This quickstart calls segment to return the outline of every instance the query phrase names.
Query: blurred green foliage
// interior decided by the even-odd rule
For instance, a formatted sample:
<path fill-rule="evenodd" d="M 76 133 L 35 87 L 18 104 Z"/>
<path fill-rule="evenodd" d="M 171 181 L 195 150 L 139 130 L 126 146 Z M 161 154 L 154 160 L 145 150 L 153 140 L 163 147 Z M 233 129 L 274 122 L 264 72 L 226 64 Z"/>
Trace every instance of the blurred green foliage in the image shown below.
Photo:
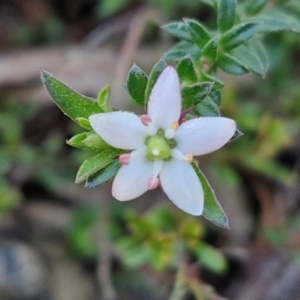
<path fill-rule="evenodd" d="M 34 149 L 24 144 L 23 145 L 22 125 L 26 119 L 29 119 L 34 113 L 36 108 L 37 107 L 30 103 L 25 103 L 18 105 L 10 101 L 8 101 L 3 104 L 0 113 L 0 159 L 0 214 L 6 213 L 15 208 L 20 204 L 22 196 L 18 189 L 12 186 L 6 177 L 10 171 L 19 166 L 17 165 L 22 165 L 26 168 L 29 168 L 34 162 L 36 158 L 35 156 Z"/>
<path fill-rule="evenodd" d="M 294 146 L 295 137 L 299 136 L 300 110 L 299 64 L 298 55 L 300 50 L 299 36 L 288 32 L 279 31 L 271 34 L 261 41 L 268 56 L 268 72 L 266 72 L 266 62 L 252 71 L 266 77 L 262 79 L 259 75 L 251 75 L 245 79 L 224 77 L 225 88 L 221 81 L 216 91 L 212 88 L 208 97 L 197 105 L 201 105 L 196 114 L 208 115 L 209 111 L 214 115 L 222 114 L 235 119 L 244 135 L 219 152 L 207 157 L 206 161 L 214 176 L 223 183 L 235 187 L 242 185 L 241 175 L 245 172 L 255 172 L 261 176 L 281 182 L 290 182 L 292 174 L 291 170 L 283 166 L 277 159 L 281 152 Z M 203 265 L 216 272 L 226 272 L 227 261 L 223 253 L 205 242 L 208 233 L 204 225 L 196 218 L 183 216 L 160 206 L 156 206 L 141 214 L 133 210 L 123 210 L 121 216 L 115 212 L 110 221 L 110 236 L 125 265 L 129 268 L 135 268 L 147 264 L 159 271 L 178 267 L 179 257 L 183 251 L 191 254 Z M 29 170 L 30 178 L 42 184 L 49 190 L 58 192 L 73 183 L 76 166 L 94 152 L 77 151 L 62 156 L 62 135 L 52 132 L 42 144 L 38 146 L 29 143 L 24 137 L 24 124 L 38 113 L 38 106 L 30 102 L 22 103 L 8 99 L 1 104 L 0 117 L 0 174 L 1 178 L 0 191 L 0 214 L 4 215 L 11 212 L 21 204 L 22 192 L 11 180 L 11 173 L 17 168 Z M 76 213 L 68 231 L 70 252 L 81 258 L 95 258 L 98 251 L 93 231 L 99 216 L 94 208 L 84 208 L 80 207 Z M 166 1 L 148 0 L 152 5 L 156 6 L 171 18 L 180 14 L 181 7 L 194 12 L 199 8 L 214 6 L 217 1 L 187 1 L 173 0 Z M 177 67 L 184 85 L 192 85 L 198 75 L 191 70 L 198 69 L 197 65 L 192 65 L 186 55 L 186 40 L 173 48 L 171 59 L 180 58 L 180 63 Z M 265 237 L 271 244 L 288 246 L 289 239 L 299 231 L 299 222 L 294 218 L 288 225 L 278 229 L 271 229 L 264 232 Z M 60 41 L 63 34 L 63 23 L 57 15 L 46 19 L 42 30 L 44 45 Z M 254 17 L 257 13 L 262 14 L 264 6 L 268 1 L 246 1 L 238 1 L 238 18 Z M 97 14 L 104 18 L 109 18 L 130 5 L 130 1 L 113 1 L 105 0 L 97 8 Z M 28 25 L 20 27 L 16 34 L 18 41 L 21 45 L 34 44 L 39 30 Z M 298 0 L 289 1 L 272 1 L 273 6 L 278 4 L 285 15 L 290 14 L 300 23 L 300 4 Z M 142 74 L 142 91 L 130 91 L 130 85 L 128 91 L 138 104 L 145 105 L 145 99 L 141 99 L 140 94 L 144 95 L 148 82 Z M 215 34 L 217 21 L 214 13 L 210 13 L 202 23 L 208 26 L 210 34 Z M 216 44 L 214 39 L 209 39 L 206 44 L 209 51 L 202 50 L 208 60 L 214 61 L 217 57 L 212 54 Z M 217 73 L 209 74 L 202 69 L 202 81 L 215 82 Z M 196 44 L 190 48 L 190 57 L 197 60 L 201 52 Z M 184 31 L 179 38 L 191 38 Z M 295 248 L 295 260 L 299 258 L 299 251 Z M 241 59 L 243 53 L 232 52 Z M 274 26 L 283 26 L 282 23 L 273 23 Z M 231 53 L 232 44 L 226 49 Z M 291 18 L 288 24 L 295 24 Z M 74 134 L 78 134 L 78 129 L 74 129 Z M 247 42 L 250 48 L 254 46 Z M 195 40 L 198 44 L 203 41 Z"/>

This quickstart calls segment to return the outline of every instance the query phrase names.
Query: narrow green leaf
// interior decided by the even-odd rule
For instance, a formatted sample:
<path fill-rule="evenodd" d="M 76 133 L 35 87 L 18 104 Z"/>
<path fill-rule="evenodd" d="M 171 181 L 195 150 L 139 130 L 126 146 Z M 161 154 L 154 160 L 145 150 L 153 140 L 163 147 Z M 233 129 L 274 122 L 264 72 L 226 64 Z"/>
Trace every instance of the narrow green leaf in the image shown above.
<path fill-rule="evenodd" d="M 91 148 L 100 149 L 112 149 L 112 147 L 103 140 L 98 134 L 94 132 L 90 132 L 87 136 L 82 142 L 87 146 Z"/>
<path fill-rule="evenodd" d="M 105 167 L 110 163 L 118 156 L 121 154 L 125 153 L 125 151 L 120 149 L 108 149 L 104 150 L 100 153 L 92 157 L 85 160 L 80 167 L 78 171 L 76 176 L 75 183 L 79 183 L 84 181 L 88 179 L 88 177 Z"/>
<path fill-rule="evenodd" d="M 87 188 L 94 188 L 102 185 L 108 182 L 114 178 L 121 166 L 121 164 L 118 160 L 114 160 L 105 167 L 99 171 L 91 175 L 87 180 L 84 187 Z"/>
<path fill-rule="evenodd" d="M 274 9 L 269 9 L 265 11 L 260 15 L 252 18 L 249 20 L 259 22 L 260 25 L 258 29 L 258 32 L 262 33 L 273 32 L 284 30 L 289 30 L 295 32 L 300 33 L 300 21 L 299 19 L 294 17 L 290 14 L 279 8 L 272 8 Z"/>
<path fill-rule="evenodd" d="M 97 97 L 97 102 L 99 106 L 103 111 L 104 112 L 108 112 L 112 110 L 110 103 L 110 96 L 111 90 L 109 85 L 106 85 L 99 93 Z"/>
<path fill-rule="evenodd" d="M 167 61 L 174 61 L 179 60 L 186 56 L 186 55 L 190 55 L 192 60 L 194 61 L 198 61 L 200 59 L 201 55 L 201 50 L 196 46 L 190 43 L 185 42 L 181 42 L 176 45 L 168 51 L 165 53 L 164 58 Z"/>
<path fill-rule="evenodd" d="M 70 139 L 66 141 L 67 144 L 74 147 L 89 150 L 95 150 L 99 151 L 99 149 L 104 149 L 113 148 L 105 142 L 104 141 L 100 136 L 95 133 L 91 131 L 89 132 L 85 132 L 78 134 L 74 136 Z"/>
<path fill-rule="evenodd" d="M 145 92 L 148 80 L 147 75 L 145 74 L 141 68 L 140 68 L 135 64 L 134 64 L 129 71 L 126 83 L 127 88 L 128 92 L 134 101 L 143 106 L 145 105 Z"/>
<path fill-rule="evenodd" d="M 235 75 L 241 75 L 249 72 L 249 69 L 239 60 L 233 56 L 229 54 L 224 53 L 220 53 L 218 56 L 217 62 L 217 66 L 227 73 Z"/>
<path fill-rule="evenodd" d="M 204 204 L 203 217 L 210 221 L 216 225 L 225 228 L 229 228 L 228 224 L 228 220 L 226 215 L 221 206 L 216 198 L 215 194 L 209 183 L 204 175 L 200 170 L 195 162 L 193 162 L 192 165 L 202 185 L 202 186 L 204 193 Z"/>
<path fill-rule="evenodd" d="M 66 115 L 76 122 L 76 118 L 81 117 L 88 119 L 90 115 L 103 112 L 103 111 L 98 105 L 95 99 L 90 98 L 83 95 L 75 91 L 70 87 L 63 83 L 57 79 L 50 73 L 43 70 L 41 72 L 41 78 L 44 85 L 48 91 L 53 100 Z"/>
<path fill-rule="evenodd" d="M 262 62 L 260 56 L 262 54 L 257 51 L 261 49 L 250 49 L 245 46 L 246 45 L 242 45 L 236 49 L 231 53 L 244 64 L 247 68 L 253 72 L 265 77 L 268 65 L 266 61 Z"/>
<path fill-rule="evenodd" d="M 200 116 L 207 117 L 213 117 L 220 116 L 220 112 L 218 107 L 216 103 L 209 97 L 205 98 L 205 99 L 195 106 L 193 110 L 196 115 L 200 117 Z"/>
<path fill-rule="evenodd" d="M 218 10 L 217 25 L 220 32 L 223 33 L 232 28 L 235 22 L 236 6 L 236 0 L 220 0 L 218 4 Z"/>
<path fill-rule="evenodd" d="M 223 35 L 221 36 L 220 40 L 220 44 L 223 50 L 227 52 L 235 48 L 244 43 L 256 33 L 259 25 L 257 22 L 250 22 L 246 23 L 243 23 L 233 27 L 232 29 L 228 31 Z"/>
<path fill-rule="evenodd" d="M 264 78 L 267 72 L 269 65 L 269 60 L 267 52 L 260 38 L 256 37 L 253 38 L 247 42 L 247 46 L 256 56 L 259 60 L 261 64 L 262 68 L 262 72 L 261 74 L 263 78 Z"/>
<path fill-rule="evenodd" d="M 285 22 L 283 20 L 277 19 L 271 17 L 263 16 L 258 16 L 250 19 L 259 22 L 258 32 L 261 33 L 267 33 L 280 31 L 285 30 L 289 30 L 291 29 L 289 25 Z"/>
<path fill-rule="evenodd" d="M 213 38 L 203 47 L 202 51 L 202 55 L 206 58 L 212 62 L 216 62 L 215 61 L 217 57 L 217 55 L 219 40 L 217 36 Z"/>
<path fill-rule="evenodd" d="M 245 7 L 245 12 L 249 15 L 254 15 L 256 14 L 264 8 L 269 1 L 270 0 L 254 0 L 246 2 Z"/>
<path fill-rule="evenodd" d="M 211 82 L 200 82 L 202 83 L 197 83 L 192 85 L 186 86 L 182 89 L 182 103 L 183 109 L 187 109 L 196 105 L 201 101 L 208 95 L 211 90 L 213 83 Z"/>
<path fill-rule="evenodd" d="M 166 67 L 167 65 L 164 60 L 160 60 L 155 64 L 150 73 L 146 87 L 145 92 L 145 105 L 147 105 L 153 87 L 159 76 Z"/>
<path fill-rule="evenodd" d="M 217 8 L 218 0 L 202 0 L 200 1 L 206 4 L 215 8 Z"/>
<path fill-rule="evenodd" d="M 210 36 L 210 35 L 204 26 L 198 22 L 194 20 L 190 19 L 183 19 L 187 31 L 190 35 L 193 43 L 201 49 L 208 43 L 211 37 Z"/>
<path fill-rule="evenodd" d="M 222 94 L 220 90 L 216 90 L 216 91 L 213 90 L 210 94 L 210 96 L 209 96 L 218 107 L 220 107 L 222 99 Z"/>
<path fill-rule="evenodd" d="M 91 130 L 92 128 L 90 123 L 88 119 L 81 117 L 77 117 L 75 120 L 80 126 L 88 130 Z"/>
<path fill-rule="evenodd" d="M 210 75 L 204 72 L 201 72 L 201 77 L 202 81 L 207 81 L 212 82 L 214 83 L 212 87 L 212 91 L 214 91 L 222 89 L 224 87 L 224 83 L 222 82 L 218 79 L 217 78 Z"/>
<path fill-rule="evenodd" d="M 197 81 L 197 76 L 195 70 L 194 64 L 189 55 L 187 55 L 179 61 L 176 67 L 179 77 L 181 82 L 194 83 Z"/>
<path fill-rule="evenodd" d="M 189 42 L 192 42 L 192 39 L 190 35 L 187 31 L 184 23 L 180 21 L 178 22 L 172 22 L 167 24 L 163 26 L 161 26 L 162 29 L 166 31 L 173 36 L 181 40 Z"/>

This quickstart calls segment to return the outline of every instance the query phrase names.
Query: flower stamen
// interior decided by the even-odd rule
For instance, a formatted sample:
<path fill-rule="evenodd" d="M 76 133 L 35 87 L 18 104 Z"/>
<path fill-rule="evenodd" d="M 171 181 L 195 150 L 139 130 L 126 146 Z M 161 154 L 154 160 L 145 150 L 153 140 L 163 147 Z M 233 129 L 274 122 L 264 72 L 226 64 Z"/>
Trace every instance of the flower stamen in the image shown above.
<path fill-rule="evenodd" d="M 185 161 L 189 163 L 191 163 L 192 162 L 194 158 L 193 159 L 193 155 L 189 154 L 186 154 L 185 157 Z"/>
<path fill-rule="evenodd" d="M 130 159 L 131 159 L 131 155 L 130 153 L 126 153 L 119 156 L 119 162 L 124 165 L 129 165 Z"/>
<path fill-rule="evenodd" d="M 147 129 L 149 136 L 153 136 L 157 133 L 157 129 L 154 126 L 152 122 L 152 120 L 149 116 L 144 114 L 140 116 L 140 119 L 143 125 L 147 127 Z"/>
<path fill-rule="evenodd" d="M 178 128 L 179 126 L 179 123 L 176 121 L 174 121 L 171 125 L 171 130 L 172 128 L 175 132 Z"/>
<path fill-rule="evenodd" d="M 171 127 L 165 131 L 165 138 L 167 139 L 171 139 L 175 136 L 175 132 L 178 128 L 179 127 L 179 123 L 177 121 L 173 121 L 175 122 L 172 122 Z"/>
<path fill-rule="evenodd" d="M 157 188 L 159 184 L 159 180 L 160 179 L 151 177 L 150 179 L 149 177 L 148 184 L 148 188 L 149 190 L 153 190 Z"/>
<path fill-rule="evenodd" d="M 143 114 L 145 115 L 141 115 L 140 118 L 143 125 L 148 126 L 150 125 L 148 124 L 152 122 L 151 118 L 147 115 Z"/>

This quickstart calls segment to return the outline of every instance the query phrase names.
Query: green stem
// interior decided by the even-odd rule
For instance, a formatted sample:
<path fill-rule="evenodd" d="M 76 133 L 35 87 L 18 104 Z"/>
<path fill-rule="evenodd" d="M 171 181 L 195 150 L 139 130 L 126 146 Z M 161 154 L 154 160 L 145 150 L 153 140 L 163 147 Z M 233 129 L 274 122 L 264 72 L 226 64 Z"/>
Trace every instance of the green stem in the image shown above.
<path fill-rule="evenodd" d="M 186 294 L 188 290 L 187 285 L 187 271 L 188 265 L 185 256 L 182 258 L 180 263 L 178 269 L 174 286 L 170 296 L 169 300 L 182 300 Z"/>
<path fill-rule="evenodd" d="M 99 217 L 97 227 L 97 240 L 99 247 L 99 253 L 97 273 L 97 277 L 98 287 L 101 291 L 102 296 L 98 299 L 107 300 L 116 300 L 116 293 L 112 284 L 111 279 L 112 274 L 111 273 L 111 244 L 110 239 L 108 235 L 108 230 L 110 218 L 110 208 L 112 200 L 110 196 L 106 195 L 99 201 L 98 209 Z"/>

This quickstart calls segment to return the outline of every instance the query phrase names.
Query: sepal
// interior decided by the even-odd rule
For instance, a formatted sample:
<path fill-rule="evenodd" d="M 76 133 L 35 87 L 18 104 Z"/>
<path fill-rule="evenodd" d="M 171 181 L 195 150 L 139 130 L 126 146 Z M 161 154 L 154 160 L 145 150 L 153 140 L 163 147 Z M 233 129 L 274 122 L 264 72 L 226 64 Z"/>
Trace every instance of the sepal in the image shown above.
<path fill-rule="evenodd" d="M 76 176 L 75 183 L 80 183 L 86 180 L 93 174 L 102 169 L 112 162 L 117 157 L 122 154 L 126 152 L 126 151 L 119 149 L 107 149 L 105 150 L 104 150 L 100 153 L 96 155 L 85 160 L 80 167 L 78 171 Z"/>
<path fill-rule="evenodd" d="M 112 110 L 110 103 L 110 98 L 111 90 L 109 85 L 106 85 L 99 93 L 96 100 L 99 106 L 103 111 L 104 112 L 108 112 Z"/>
<path fill-rule="evenodd" d="M 104 141 L 100 136 L 95 133 L 91 131 L 89 132 L 84 132 L 76 135 L 66 141 L 67 144 L 74 147 L 83 149 L 88 150 L 95 150 L 113 148 L 105 142 Z"/>
<path fill-rule="evenodd" d="M 121 164 L 118 160 L 114 160 L 105 167 L 97 172 L 93 174 L 87 179 L 84 187 L 87 188 L 94 188 L 102 185 L 108 182 L 113 179 L 122 165 Z"/>

